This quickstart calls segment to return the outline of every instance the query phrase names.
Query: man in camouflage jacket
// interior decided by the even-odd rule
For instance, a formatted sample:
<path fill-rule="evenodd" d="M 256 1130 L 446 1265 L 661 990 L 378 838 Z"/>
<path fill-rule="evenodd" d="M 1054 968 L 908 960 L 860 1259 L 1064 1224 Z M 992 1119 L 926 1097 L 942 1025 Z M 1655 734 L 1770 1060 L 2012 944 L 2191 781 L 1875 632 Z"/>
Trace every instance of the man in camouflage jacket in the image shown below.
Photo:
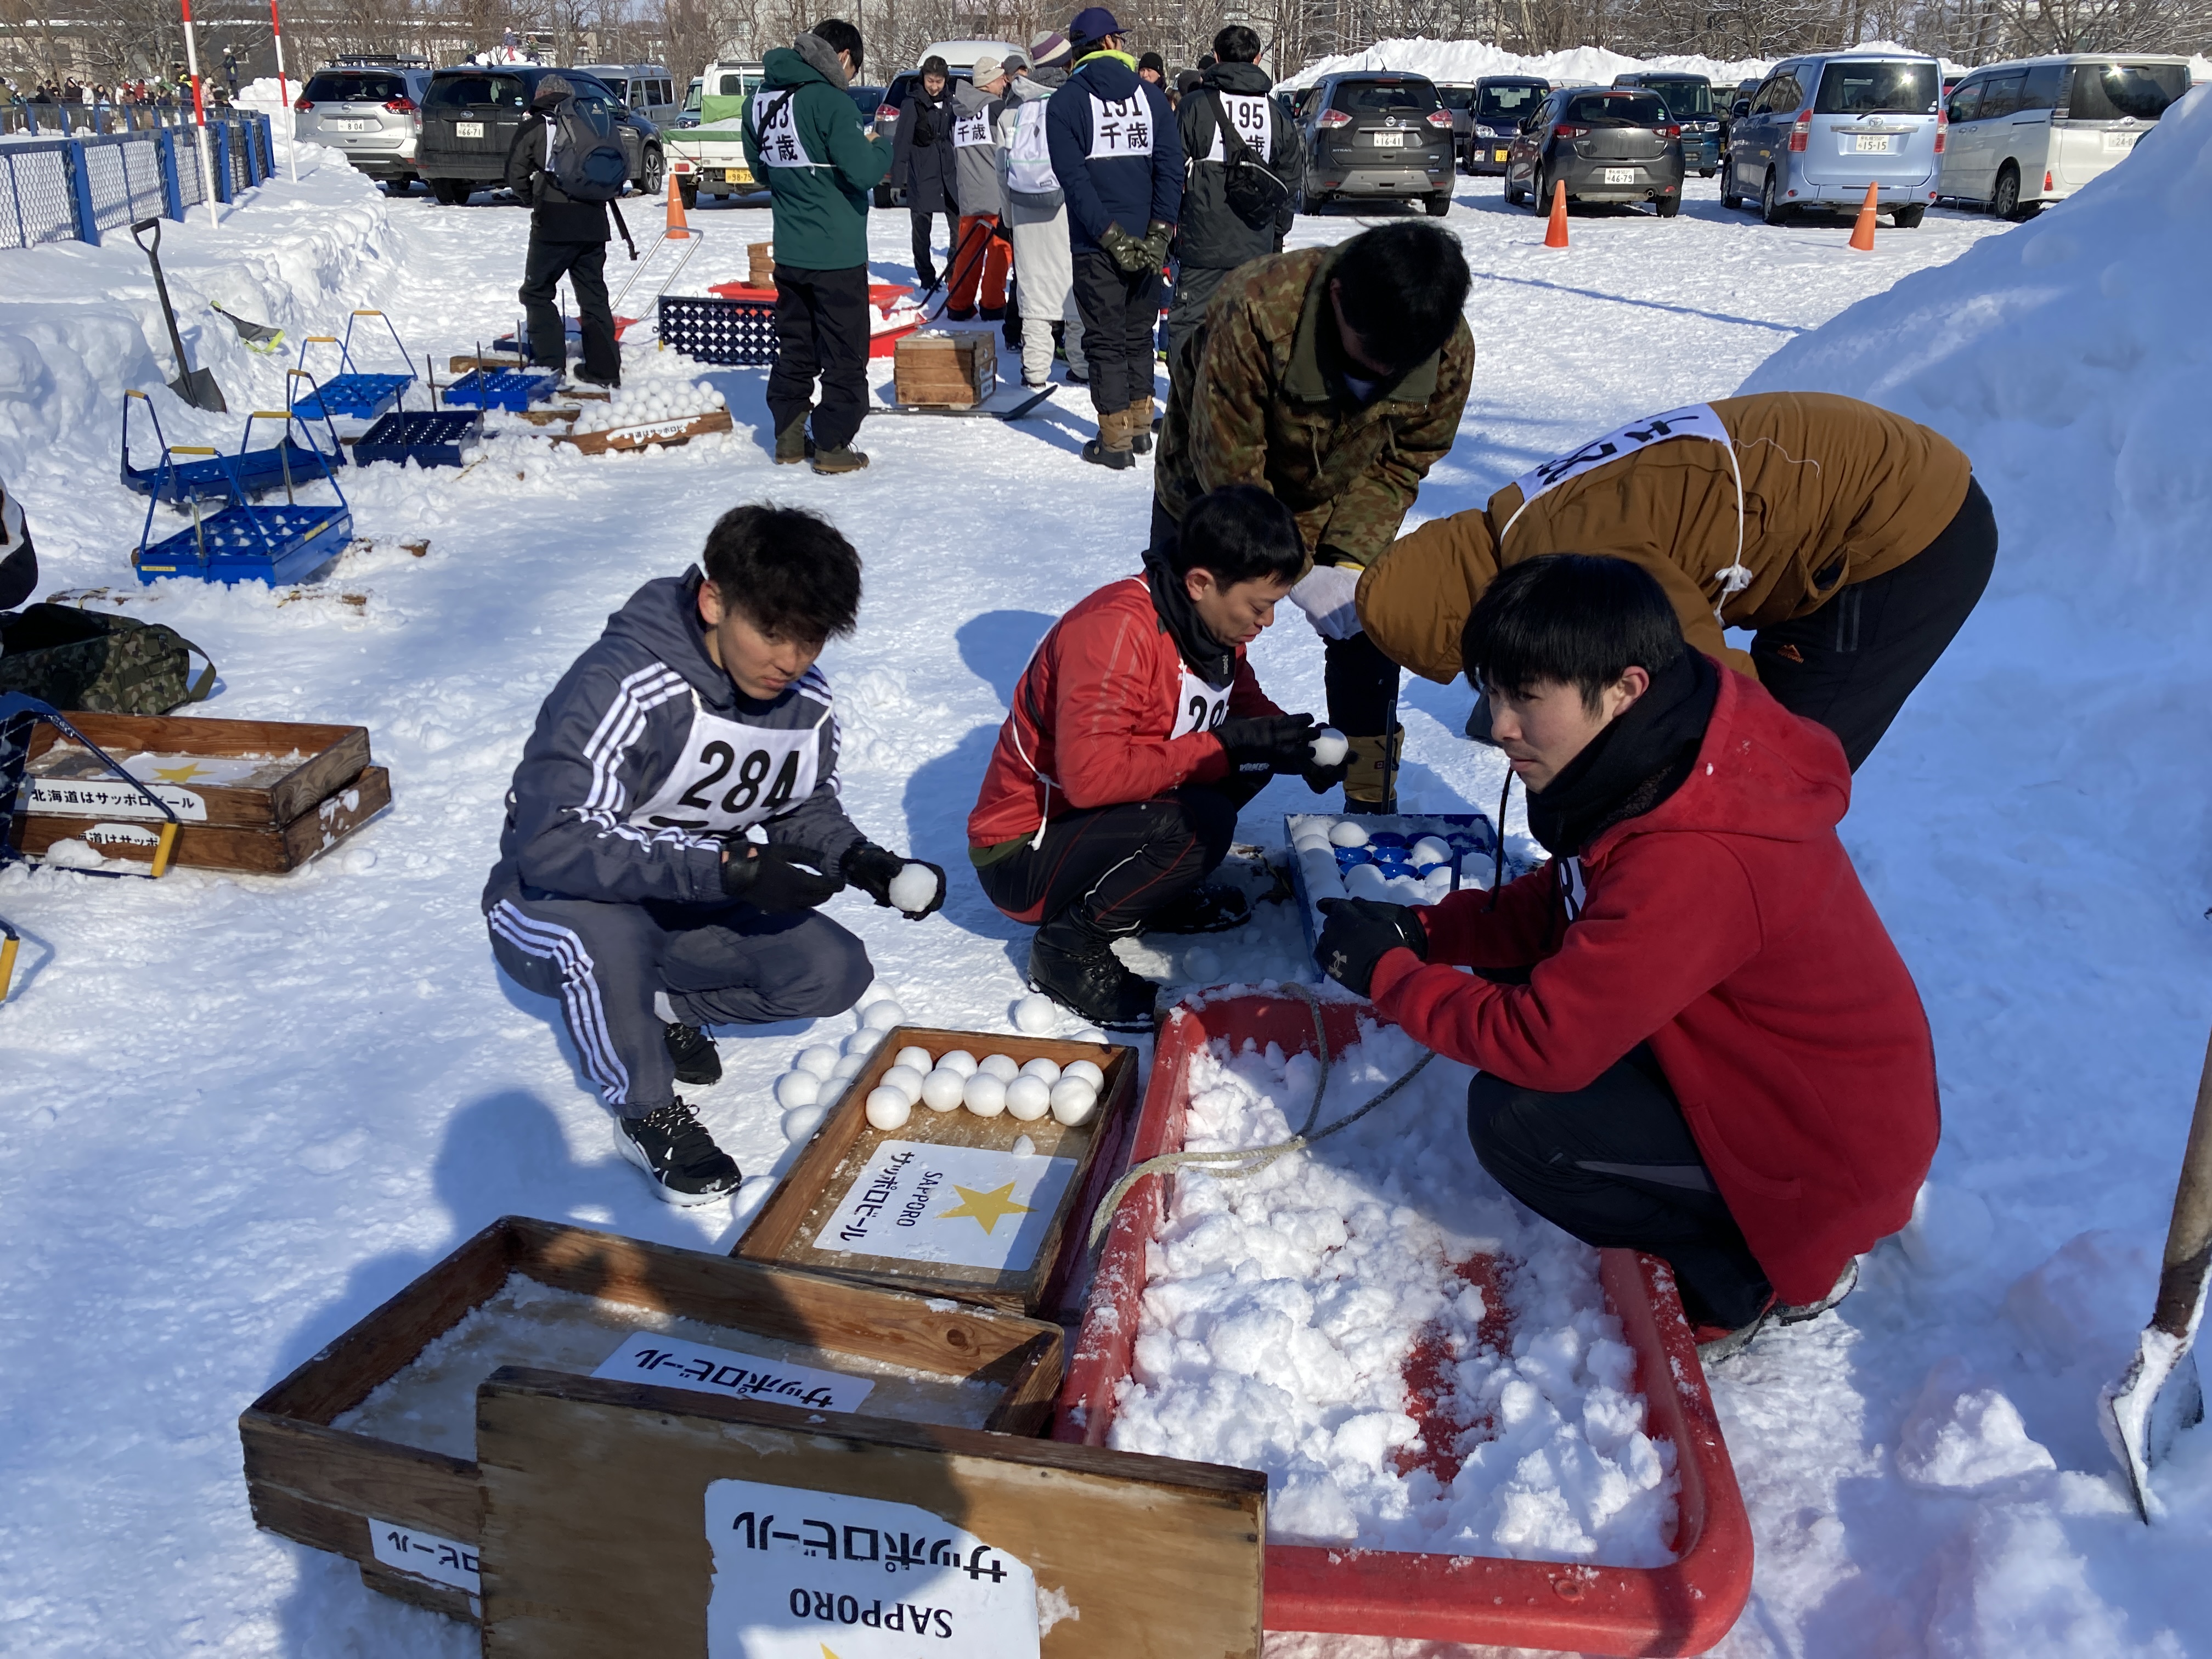
<path fill-rule="evenodd" d="M 1243 483 L 1267 488 L 1292 509 L 1315 567 L 1291 593 L 1323 638 L 1329 718 L 1352 743 L 1346 800 L 1349 811 L 1394 811 L 1398 669 L 1362 633 L 1352 599 L 1361 571 L 1389 549 L 1426 473 L 1451 447 L 1469 390 L 1474 349 L 1462 313 L 1470 277 L 1456 239 L 1425 222 L 1401 222 L 1369 231 L 1334 248 L 1296 250 L 1246 264 L 1220 286 L 1194 346 L 1198 372 L 1174 380 L 1157 465 L 1152 542 L 1171 536 L 1189 505 L 1211 490 Z"/>

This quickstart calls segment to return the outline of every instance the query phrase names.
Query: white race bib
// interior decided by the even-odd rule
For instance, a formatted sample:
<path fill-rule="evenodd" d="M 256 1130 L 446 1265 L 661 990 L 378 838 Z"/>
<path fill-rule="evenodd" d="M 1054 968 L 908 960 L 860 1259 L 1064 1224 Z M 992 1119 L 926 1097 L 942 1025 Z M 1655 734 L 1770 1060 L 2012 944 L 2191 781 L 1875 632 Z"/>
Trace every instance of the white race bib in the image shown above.
<path fill-rule="evenodd" d="M 795 807 L 816 788 L 820 742 L 819 724 L 799 729 L 767 729 L 720 718 L 696 707 L 680 758 L 653 796 L 629 814 L 627 823 L 648 829 L 679 829 L 718 836 L 743 830 Z"/>
<path fill-rule="evenodd" d="M 1094 160 L 1152 155 L 1154 145 L 1152 113 L 1141 87 L 1123 100 L 1107 101 L 1090 94 L 1092 133 L 1089 158 Z"/>
<path fill-rule="evenodd" d="M 755 94 L 757 106 L 764 112 L 768 100 L 774 100 L 775 112 L 755 131 L 763 163 L 770 167 L 805 167 L 816 165 L 806 154 L 797 131 L 793 111 L 796 98 L 780 92 L 769 94 L 764 91 Z"/>
<path fill-rule="evenodd" d="M 1574 452 L 1540 465 L 1513 481 L 1522 492 L 1523 507 L 1541 495 L 1611 461 L 1669 440 L 1692 438 L 1729 444 L 1729 436 L 1718 415 L 1708 405 L 1700 404 L 1669 410 L 1626 425 L 1584 445 Z"/>
<path fill-rule="evenodd" d="M 1270 121 L 1270 100 L 1265 96 L 1225 94 L 1218 95 L 1237 133 L 1264 166 L 1271 155 Z M 1203 159 L 1213 161 L 1226 161 L 1226 145 L 1217 118 L 1212 147 Z"/>
<path fill-rule="evenodd" d="M 952 125 L 952 142 L 956 147 L 963 148 L 990 144 L 992 141 L 989 128 L 989 109 L 986 106 L 969 112 L 957 114 Z"/>
<path fill-rule="evenodd" d="M 1216 729 L 1227 719 L 1231 685 L 1217 690 L 1186 666 L 1182 667 L 1176 722 L 1170 736 L 1174 738 Z"/>

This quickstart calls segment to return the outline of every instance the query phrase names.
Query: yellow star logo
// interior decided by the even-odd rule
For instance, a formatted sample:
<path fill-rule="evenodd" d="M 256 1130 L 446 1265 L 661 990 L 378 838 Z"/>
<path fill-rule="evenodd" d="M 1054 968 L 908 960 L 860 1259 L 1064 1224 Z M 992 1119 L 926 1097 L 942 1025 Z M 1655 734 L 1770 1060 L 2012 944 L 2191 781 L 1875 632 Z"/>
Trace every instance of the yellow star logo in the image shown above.
<path fill-rule="evenodd" d="M 965 1200 L 961 1205 L 939 1213 L 939 1218 L 969 1218 L 977 1220 L 988 1235 L 994 1232 L 996 1221 L 1010 1214 L 1030 1212 L 1033 1207 L 1013 1201 L 1011 1196 L 1016 1183 L 1011 1181 L 1002 1187 L 984 1193 L 954 1183 L 954 1189 Z"/>
<path fill-rule="evenodd" d="M 178 784 L 186 783 L 193 780 L 203 769 L 198 763 L 188 763 L 180 766 L 153 769 L 157 781 Z"/>

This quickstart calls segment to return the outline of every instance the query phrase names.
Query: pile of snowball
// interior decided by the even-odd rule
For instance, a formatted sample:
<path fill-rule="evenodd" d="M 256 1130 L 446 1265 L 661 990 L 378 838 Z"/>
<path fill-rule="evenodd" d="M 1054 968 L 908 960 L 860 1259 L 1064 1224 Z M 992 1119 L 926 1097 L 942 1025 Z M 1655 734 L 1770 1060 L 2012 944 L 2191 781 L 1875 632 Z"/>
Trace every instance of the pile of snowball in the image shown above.
<path fill-rule="evenodd" d="M 703 381 L 656 380 L 613 390 L 607 402 L 585 401 L 570 432 L 578 434 L 641 426 L 686 423 L 726 404 L 726 396 Z"/>
<path fill-rule="evenodd" d="M 1433 904 L 1453 890 L 1454 847 L 1442 836 L 1421 835 L 1401 853 L 1395 844 L 1379 854 L 1369 853 L 1370 832 L 1355 820 L 1346 818 L 1326 829 L 1310 821 L 1296 833 L 1291 845 L 1301 862 L 1308 894 L 1316 902 L 1323 897 L 1343 896 L 1414 904 Z M 1474 869 L 1463 867 L 1462 885 L 1479 884 Z M 1339 849 L 1355 849 L 1350 860 L 1340 859 Z"/>
<path fill-rule="evenodd" d="M 866 1110 L 871 1126 L 885 1131 L 902 1127 L 917 1104 L 944 1113 L 963 1107 L 982 1118 L 1005 1115 L 1030 1122 L 1050 1115 L 1064 1126 L 1080 1126 L 1094 1115 L 1103 1082 L 1103 1069 L 1093 1061 L 1079 1060 L 1064 1067 L 1044 1057 L 1022 1063 L 1002 1053 L 979 1058 L 962 1048 L 935 1055 L 917 1044 L 901 1048 L 867 1097 Z M 781 1127 L 787 1140 L 797 1141 L 811 1134 L 848 1082 L 867 1066 L 889 1031 L 905 1022 L 906 1013 L 896 1001 L 883 998 L 861 1010 L 862 1027 L 838 1046 L 823 1042 L 804 1049 L 775 1086 L 777 1103 L 786 1109 Z"/>

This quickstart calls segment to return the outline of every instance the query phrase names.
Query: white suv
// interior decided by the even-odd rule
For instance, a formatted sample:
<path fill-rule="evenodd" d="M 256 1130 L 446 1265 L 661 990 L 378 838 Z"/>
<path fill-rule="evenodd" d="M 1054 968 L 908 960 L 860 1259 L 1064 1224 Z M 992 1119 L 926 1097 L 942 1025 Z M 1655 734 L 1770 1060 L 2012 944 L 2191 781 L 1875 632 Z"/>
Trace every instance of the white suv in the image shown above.
<path fill-rule="evenodd" d="M 2166 108 L 2191 88 L 2189 60 L 2175 56 L 2096 54 L 2045 57 L 1978 68 L 1960 82 L 1948 100 L 1948 131 L 1939 189 L 1944 197 L 1987 204 L 1992 214 L 2021 219 L 2075 192 L 2123 160 Z"/>

